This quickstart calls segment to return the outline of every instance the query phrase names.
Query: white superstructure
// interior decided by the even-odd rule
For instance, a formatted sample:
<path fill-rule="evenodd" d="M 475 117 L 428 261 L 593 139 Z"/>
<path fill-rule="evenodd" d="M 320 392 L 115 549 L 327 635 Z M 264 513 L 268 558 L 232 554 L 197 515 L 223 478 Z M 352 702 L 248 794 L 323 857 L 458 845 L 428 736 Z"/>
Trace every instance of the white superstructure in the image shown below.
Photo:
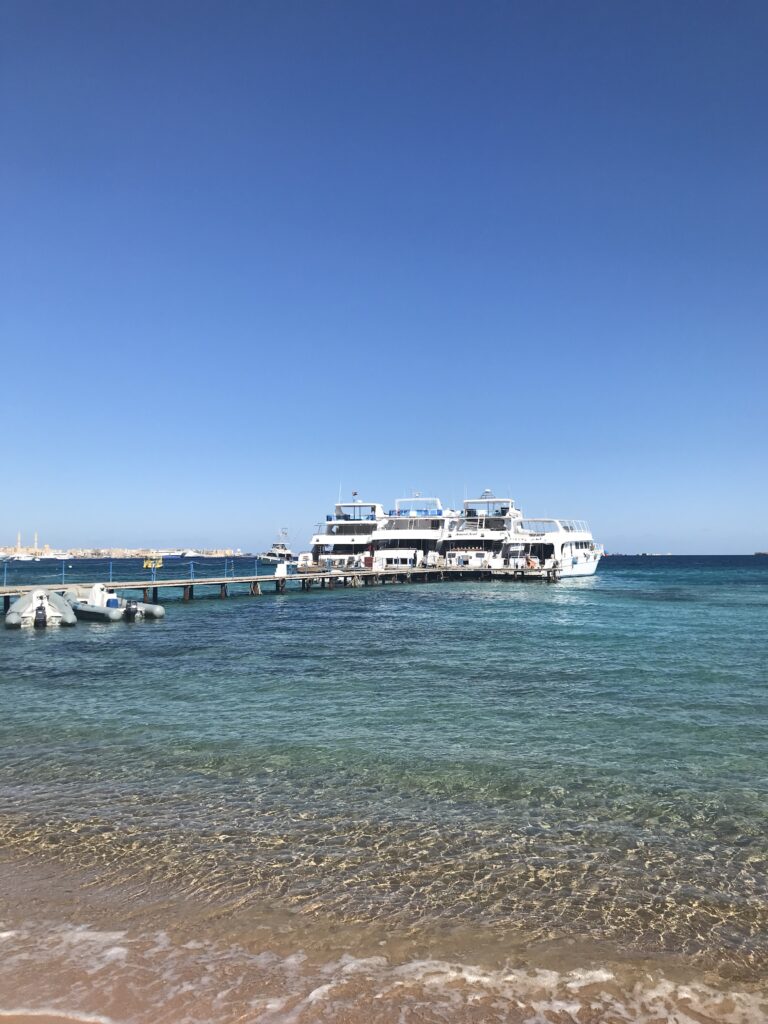
<path fill-rule="evenodd" d="M 593 575 L 604 552 L 603 547 L 595 542 L 587 523 L 582 520 L 550 519 L 521 519 L 515 525 L 515 531 L 503 547 L 503 567 L 532 570 L 555 570 L 561 578 Z"/>
<path fill-rule="evenodd" d="M 448 567 L 485 568 L 501 568 L 503 564 L 503 547 L 508 543 L 522 515 L 512 498 L 497 498 L 490 490 L 485 490 L 479 498 L 464 501 L 463 510 L 458 520 L 451 524 L 444 535 L 441 545 L 441 553 Z"/>
<path fill-rule="evenodd" d="M 311 541 L 311 552 L 302 554 L 299 558 L 299 567 L 304 568 L 314 565 L 327 569 L 372 566 L 373 550 L 373 533 L 386 518 L 382 504 L 361 501 L 357 499 L 350 502 L 340 502 L 335 505 L 333 514 L 327 515 L 325 523 L 317 526 Z"/>
<path fill-rule="evenodd" d="M 499 497 L 487 489 L 477 498 L 465 500 L 461 513 L 443 508 L 439 498 L 425 498 L 418 494 L 397 500 L 393 509 L 386 514 L 380 504 L 359 501 L 340 502 L 312 536 L 312 550 L 298 557 L 301 570 L 369 568 L 383 571 L 424 567 L 491 570 L 512 570 L 520 575 L 551 579 L 593 575 L 604 552 L 602 546 L 596 543 L 586 522 L 579 520 L 524 517 L 512 498 Z"/>
<path fill-rule="evenodd" d="M 288 532 L 286 528 L 282 528 L 279 535 L 279 539 L 275 541 L 269 550 L 258 555 L 257 556 L 258 561 L 267 564 L 271 564 L 278 565 L 282 563 L 289 563 L 295 561 L 297 557 L 287 545 Z"/>
<path fill-rule="evenodd" d="M 440 545 L 452 526 L 458 521 L 459 513 L 451 509 L 444 509 L 438 497 L 424 497 L 417 493 L 409 498 L 396 499 L 395 506 L 373 532 L 374 561 L 373 567 L 382 569 L 437 564 Z"/>

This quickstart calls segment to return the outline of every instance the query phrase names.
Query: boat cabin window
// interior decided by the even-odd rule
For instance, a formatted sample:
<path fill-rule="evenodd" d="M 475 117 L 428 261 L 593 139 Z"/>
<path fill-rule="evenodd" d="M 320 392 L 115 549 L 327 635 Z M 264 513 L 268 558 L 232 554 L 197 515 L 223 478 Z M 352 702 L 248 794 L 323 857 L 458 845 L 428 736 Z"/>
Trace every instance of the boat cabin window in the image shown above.
<path fill-rule="evenodd" d="M 336 513 L 334 518 L 343 520 L 354 521 L 375 521 L 376 517 L 376 506 L 374 505 L 359 503 L 352 504 L 343 504 L 336 507 Z"/>
<path fill-rule="evenodd" d="M 421 517 L 432 516 L 436 514 L 441 514 L 442 510 L 441 502 L 436 498 L 425 498 L 419 495 L 406 499 L 398 499 L 395 504 L 395 508 L 389 511 L 389 516 L 406 517 Z"/>
<path fill-rule="evenodd" d="M 544 561 L 553 557 L 554 555 L 554 544 L 549 544 L 536 543 L 532 544 L 526 545 L 526 553 L 539 559 L 539 561 Z"/>
<path fill-rule="evenodd" d="M 336 523 L 329 529 L 329 534 L 334 536 L 343 535 L 370 534 L 374 529 L 374 524 L 370 523 Z"/>
<path fill-rule="evenodd" d="M 462 539 L 458 537 L 451 540 L 450 547 L 450 551 L 470 551 L 474 550 L 491 551 L 496 551 L 499 546 L 499 541 L 494 539 L 478 539 L 475 537 L 468 539 Z"/>

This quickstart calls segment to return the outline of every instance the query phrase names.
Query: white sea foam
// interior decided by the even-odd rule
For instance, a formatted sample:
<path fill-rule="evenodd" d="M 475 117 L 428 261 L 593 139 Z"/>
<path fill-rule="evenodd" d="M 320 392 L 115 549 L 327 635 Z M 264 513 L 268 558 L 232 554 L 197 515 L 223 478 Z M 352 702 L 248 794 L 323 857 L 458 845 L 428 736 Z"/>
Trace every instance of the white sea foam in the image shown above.
<path fill-rule="evenodd" d="M 77 1012 L 69 1012 L 54 1008 L 21 1008 L 0 1009 L 0 1020 L 11 1018 L 50 1018 L 54 1020 L 74 1024 L 115 1024 L 112 1019 L 103 1015 L 85 1014 Z"/>
<path fill-rule="evenodd" d="M 76 1024 L 112 1024 L 111 1019 L 96 1012 L 103 1008 L 132 1024 L 156 1024 L 159 1007 L 173 1024 L 229 1024 L 234 1018 L 248 1024 L 326 1024 L 340 1019 L 377 1024 L 412 1024 L 421 1019 L 442 1019 L 453 1024 L 481 1019 L 489 1024 L 604 1024 L 768 1024 L 768 992 L 721 991 L 701 980 L 676 981 L 643 965 L 587 966 L 570 972 L 539 968 L 492 969 L 434 958 L 394 964 L 383 956 L 356 957 L 350 953 L 317 965 L 300 951 L 284 957 L 266 949 L 255 953 L 238 946 L 195 939 L 175 944 L 165 932 L 141 935 L 76 927 L 19 928 L 8 944 L 11 955 L 0 958 L 0 998 L 7 1002 L 11 992 L 29 1008 L 0 1010 L 0 1018 L 17 1015 L 61 1017 Z M 133 1001 L 124 1014 L 114 1001 L 114 992 L 129 991 Z M 88 978 L 86 985 L 72 985 L 76 976 Z"/>
<path fill-rule="evenodd" d="M 126 931 L 101 931 L 84 926 L 76 926 L 59 929 L 59 934 L 62 942 L 69 943 L 85 943 L 95 946 L 111 945 L 123 940 L 126 935 Z"/>

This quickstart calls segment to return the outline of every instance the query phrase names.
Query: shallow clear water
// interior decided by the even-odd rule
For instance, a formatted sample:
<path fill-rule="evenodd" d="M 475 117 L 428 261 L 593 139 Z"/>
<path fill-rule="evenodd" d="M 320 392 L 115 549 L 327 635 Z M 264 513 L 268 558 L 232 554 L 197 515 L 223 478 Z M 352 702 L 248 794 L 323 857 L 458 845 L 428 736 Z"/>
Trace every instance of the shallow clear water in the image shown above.
<path fill-rule="evenodd" d="M 101 883 L 152 884 L 205 901 L 223 913 L 250 907 L 307 922 L 322 918 L 344 929 L 372 926 L 402 937 L 436 936 L 461 927 L 467 948 L 517 949 L 569 940 L 623 957 L 670 955 L 733 983 L 758 984 L 768 968 L 768 657 L 768 558 L 606 558 L 595 578 L 556 584 L 450 583 L 171 603 L 166 620 L 133 625 L 79 624 L 75 630 L 0 632 L 0 840 L 6 848 L 98 871 Z"/>

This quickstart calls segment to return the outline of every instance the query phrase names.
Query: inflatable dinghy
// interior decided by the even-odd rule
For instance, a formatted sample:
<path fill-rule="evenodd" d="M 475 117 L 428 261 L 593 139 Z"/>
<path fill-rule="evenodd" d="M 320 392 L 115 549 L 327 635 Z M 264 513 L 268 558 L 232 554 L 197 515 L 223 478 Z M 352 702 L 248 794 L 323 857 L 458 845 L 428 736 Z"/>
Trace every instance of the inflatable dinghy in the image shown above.
<path fill-rule="evenodd" d="M 25 627 L 42 628 L 61 625 L 76 625 L 77 619 L 71 606 L 59 594 L 40 588 L 25 594 L 12 603 L 5 617 L 5 628 L 18 628 Z"/>
<path fill-rule="evenodd" d="M 165 614 L 164 606 L 119 598 L 112 589 L 101 583 L 93 585 L 90 589 L 83 588 L 71 589 L 65 593 L 65 597 L 77 617 L 82 620 L 109 622 L 120 621 L 135 621 L 144 618 L 162 618 Z"/>

